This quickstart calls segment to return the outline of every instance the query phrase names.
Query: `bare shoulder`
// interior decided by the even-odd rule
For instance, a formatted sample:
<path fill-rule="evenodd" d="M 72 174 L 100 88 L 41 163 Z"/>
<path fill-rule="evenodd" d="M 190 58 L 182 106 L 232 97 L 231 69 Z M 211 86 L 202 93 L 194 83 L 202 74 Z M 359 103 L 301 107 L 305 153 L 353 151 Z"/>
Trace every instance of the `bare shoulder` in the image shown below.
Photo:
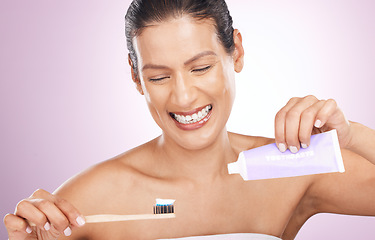
<path fill-rule="evenodd" d="M 148 196 L 149 191 L 146 187 L 154 187 L 158 182 L 147 170 L 152 162 L 152 156 L 154 140 L 124 153 L 111 159 L 95 165 L 73 177 L 60 186 L 54 193 L 72 204 L 85 216 L 99 214 L 135 214 L 143 211 L 153 204 L 155 198 Z M 99 239 L 98 236 L 102 236 L 103 228 L 98 225 L 92 224 L 87 224 L 82 228 L 74 229 L 72 236 L 69 239 L 90 239 L 94 240 Z M 116 224 L 111 224 L 106 229 L 109 233 L 119 228 Z M 68 239 L 62 236 L 61 240 Z"/>
<path fill-rule="evenodd" d="M 150 142 L 128 151 L 120 155 L 91 167 L 68 180 L 57 189 L 54 194 L 58 195 L 72 203 L 76 207 L 85 215 L 90 214 L 96 214 L 92 211 L 100 211 L 100 207 L 104 210 L 108 211 L 106 204 L 111 197 L 117 197 L 125 192 L 129 192 L 140 179 L 147 177 L 147 173 L 142 171 L 142 169 L 148 169 L 141 166 L 143 165 L 147 165 L 147 160 L 152 151 L 152 141 Z"/>
<path fill-rule="evenodd" d="M 239 153 L 239 152 L 243 151 L 269 144 L 273 143 L 276 141 L 274 139 L 260 136 L 254 136 L 244 135 L 236 133 L 228 132 L 228 135 L 232 146 L 235 151 Z"/>

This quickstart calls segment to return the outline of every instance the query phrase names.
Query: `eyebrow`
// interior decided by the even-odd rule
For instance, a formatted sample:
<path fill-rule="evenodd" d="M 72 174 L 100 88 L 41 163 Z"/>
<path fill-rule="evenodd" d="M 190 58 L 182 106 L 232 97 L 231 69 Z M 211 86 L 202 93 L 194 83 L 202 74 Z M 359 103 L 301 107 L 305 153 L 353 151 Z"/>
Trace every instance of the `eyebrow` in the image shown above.
<path fill-rule="evenodd" d="M 196 55 L 188 60 L 184 62 L 184 65 L 187 65 L 205 56 L 214 55 L 212 56 L 217 56 L 217 54 L 215 52 L 211 51 L 206 51 L 202 52 Z"/>
<path fill-rule="evenodd" d="M 187 65 L 205 56 L 217 56 L 217 54 L 215 52 L 211 51 L 205 51 L 196 55 L 184 62 L 184 65 Z M 147 64 L 142 67 L 142 71 L 144 71 L 146 69 L 169 69 L 169 67 L 163 65 L 151 64 Z"/>

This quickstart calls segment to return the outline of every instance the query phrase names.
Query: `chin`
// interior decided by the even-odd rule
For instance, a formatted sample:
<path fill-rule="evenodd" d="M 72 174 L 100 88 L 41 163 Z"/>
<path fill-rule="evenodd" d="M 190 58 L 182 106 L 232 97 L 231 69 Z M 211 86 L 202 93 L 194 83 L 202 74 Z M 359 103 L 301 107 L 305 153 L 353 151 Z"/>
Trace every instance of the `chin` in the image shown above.
<path fill-rule="evenodd" d="M 210 129 L 212 131 L 201 131 L 200 133 L 192 134 L 184 134 L 184 136 L 179 136 L 177 140 L 176 138 L 176 143 L 186 150 L 201 150 L 209 147 L 216 143 L 224 131 L 226 134 L 226 130 L 225 126 L 220 128 L 216 127 L 217 128 L 214 127 Z"/>

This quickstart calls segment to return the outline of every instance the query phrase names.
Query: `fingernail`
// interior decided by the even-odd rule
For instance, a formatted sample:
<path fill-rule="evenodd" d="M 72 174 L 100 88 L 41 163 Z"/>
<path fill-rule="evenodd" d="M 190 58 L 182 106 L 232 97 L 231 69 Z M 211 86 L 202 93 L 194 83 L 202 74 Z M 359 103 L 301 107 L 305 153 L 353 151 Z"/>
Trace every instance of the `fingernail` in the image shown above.
<path fill-rule="evenodd" d="M 282 143 L 280 143 L 279 142 L 278 147 L 281 152 L 285 152 L 286 150 L 286 145 Z"/>
<path fill-rule="evenodd" d="M 29 225 L 26 229 L 26 231 L 28 234 L 32 233 L 32 230 Z"/>
<path fill-rule="evenodd" d="M 308 145 L 303 143 L 301 143 L 301 147 L 305 149 L 309 146 Z"/>
<path fill-rule="evenodd" d="M 71 227 L 67 227 L 64 231 L 64 235 L 66 236 L 70 236 L 72 232 L 70 228 Z"/>
<path fill-rule="evenodd" d="M 44 228 L 46 231 L 50 230 L 51 225 L 50 225 L 48 221 L 44 226 Z"/>
<path fill-rule="evenodd" d="M 292 153 L 297 153 L 298 152 L 298 148 L 294 146 L 290 146 L 289 148 Z"/>
<path fill-rule="evenodd" d="M 318 119 L 317 119 L 314 124 L 314 125 L 316 128 L 320 128 L 321 127 L 321 123 L 323 123 Z"/>
<path fill-rule="evenodd" d="M 77 222 L 79 226 L 83 226 L 85 224 L 85 220 L 80 216 L 76 218 L 76 222 Z"/>

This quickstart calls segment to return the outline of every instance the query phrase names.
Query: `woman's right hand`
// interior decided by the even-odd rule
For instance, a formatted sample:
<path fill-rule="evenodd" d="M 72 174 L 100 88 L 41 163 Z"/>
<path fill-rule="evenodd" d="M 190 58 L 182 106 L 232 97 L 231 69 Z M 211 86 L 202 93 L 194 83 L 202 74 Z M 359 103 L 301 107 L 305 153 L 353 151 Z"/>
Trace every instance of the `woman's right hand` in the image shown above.
<path fill-rule="evenodd" d="M 31 197 L 23 200 L 18 203 L 14 214 L 7 214 L 4 218 L 4 222 L 8 232 L 9 240 L 54 240 L 63 235 L 67 236 L 71 235 L 72 229 L 76 227 L 82 227 L 85 223 L 84 218 L 76 208 L 67 201 L 44 190 L 39 189 L 33 193 Z"/>

